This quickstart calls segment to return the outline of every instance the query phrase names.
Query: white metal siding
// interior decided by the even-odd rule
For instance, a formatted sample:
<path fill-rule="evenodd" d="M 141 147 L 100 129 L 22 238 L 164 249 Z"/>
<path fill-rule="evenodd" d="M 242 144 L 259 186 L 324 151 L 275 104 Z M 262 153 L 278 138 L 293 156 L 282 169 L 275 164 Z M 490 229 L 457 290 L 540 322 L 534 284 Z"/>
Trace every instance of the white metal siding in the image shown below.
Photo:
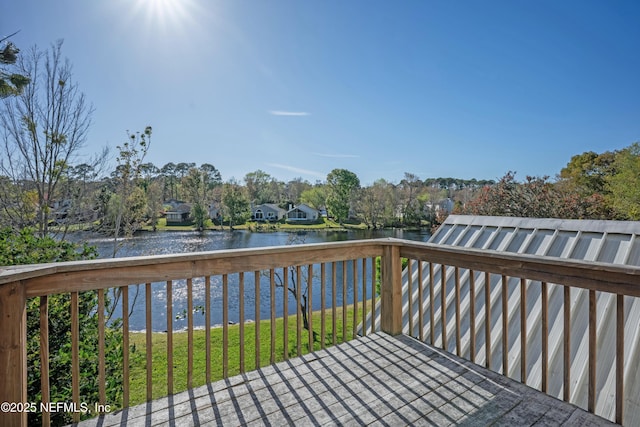
<path fill-rule="evenodd" d="M 640 266 L 640 221 L 604 221 L 465 216 L 451 215 L 432 237 L 430 243 L 544 256 Z M 615 415 L 615 295 L 597 292 L 597 391 L 596 414 L 612 420 Z M 583 408 L 587 408 L 588 356 L 588 291 L 571 288 L 571 402 Z M 640 425 L 640 302 L 637 298 L 625 297 L 625 425 Z M 548 284 L 549 340 L 549 393 L 561 399 L 563 394 L 563 286 Z M 527 281 L 527 385 L 541 389 L 541 335 L 540 282 Z M 511 277 L 507 283 L 508 296 L 509 377 L 520 380 L 520 280 Z M 491 274 L 491 369 L 502 373 L 502 333 L 501 276 Z M 485 365 L 485 275 L 476 271 L 476 364 Z M 461 286 L 461 315 L 462 357 L 470 358 L 469 271 L 460 268 Z M 454 268 L 446 268 L 447 285 L 447 351 L 456 352 Z M 437 264 L 434 269 L 434 281 L 435 344 L 442 347 L 441 302 L 441 267 Z M 423 262 L 423 283 L 424 337 L 430 343 L 429 310 L 429 266 Z M 414 265 L 411 278 L 413 293 L 414 335 L 419 336 L 417 269 Z M 409 333 L 408 304 L 408 273 L 405 269 L 403 278 L 404 333 Z M 379 326 L 379 304 L 375 323 Z"/>

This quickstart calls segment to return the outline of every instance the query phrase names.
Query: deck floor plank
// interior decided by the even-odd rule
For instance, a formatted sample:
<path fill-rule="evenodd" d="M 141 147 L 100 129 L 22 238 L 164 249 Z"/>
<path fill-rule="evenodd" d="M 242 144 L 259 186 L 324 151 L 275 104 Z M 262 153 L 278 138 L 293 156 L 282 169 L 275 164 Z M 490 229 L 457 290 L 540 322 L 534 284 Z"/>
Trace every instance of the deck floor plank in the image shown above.
<path fill-rule="evenodd" d="M 356 340 L 240 375 L 80 423 L 81 427 L 138 426 L 209 426 L 356 425 L 481 426 L 488 425 L 503 426 L 613 425 L 608 421 L 512 380 L 405 336 L 393 337 L 383 333 L 377 333 Z"/>

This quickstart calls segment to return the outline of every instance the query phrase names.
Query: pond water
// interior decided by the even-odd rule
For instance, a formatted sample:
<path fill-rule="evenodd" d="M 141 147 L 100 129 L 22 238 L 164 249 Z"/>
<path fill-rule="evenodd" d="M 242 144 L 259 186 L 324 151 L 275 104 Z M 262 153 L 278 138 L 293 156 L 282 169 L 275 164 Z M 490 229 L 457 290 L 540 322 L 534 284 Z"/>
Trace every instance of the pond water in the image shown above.
<path fill-rule="evenodd" d="M 180 253 L 189 253 L 225 249 L 251 248 L 302 243 L 314 243 L 389 237 L 420 241 L 427 241 L 431 235 L 425 231 L 407 231 L 399 229 L 377 230 L 282 232 L 259 233 L 242 230 L 232 231 L 207 231 L 200 233 L 194 231 L 176 232 L 143 232 L 130 238 L 118 239 L 116 257 Z M 250 271 L 244 275 L 244 299 L 245 321 L 251 321 L 256 318 L 256 281 L 259 285 L 259 315 L 261 319 L 269 319 L 271 302 L 269 272 L 264 272 L 257 277 Z M 332 269 L 336 268 L 336 305 L 342 306 L 342 276 L 346 273 L 349 285 L 346 294 L 347 305 L 352 303 L 354 294 L 352 284 L 354 275 L 352 262 L 326 265 L 327 280 L 325 292 L 327 308 L 331 306 L 333 299 L 331 288 Z M 129 289 L 129 321 L 132 332 L 146 330 L 145 285 L 131 285 Z M 165 282 L 152 283 L 152 330 L 157 331 L 167 331 L 167 286 Z M 184 330 L 187 325 L 187 280 L 177 280 L 172 283 L 173 319 L 173 330 Z M 309 281 L 307 267 L 303 267 L 302 293 L 311 293 L 313 310 L 321 309 L 320 265 L 314 265 Z M 193 278 L 194 326 L 201 328 L 205 325 L 204 307 L 206 283 L 204 278 Z M 222 321 L 222 276 L 212 275 L 210 279 L 212 325 L 220 325 Z M 114 240 L 78 232 L 73 239 L 96 246 L 101 258 L 113 257 Z M 232 274 L 228 276 L 229 302 L 229 322 L 239 322 L 239 274 Z M 278 317 L 283 316 L 284 287 L 276 286 L 274 297 Z M 362 264 L 359 260 L 356 266 L 357 299 L 362 301 Z M 366 297 L 371 298 L 371 263 L 368 259 L 365 267 L 367 288 Z M 289 314 L 296 314 L 296 303 L 292 293 L 287 291 Z M 114 318 L 123 316 L 121 301 L 117 301 Z M 281 285 L 283 270 L 279 269 L 276 276 L 276 284 Z M 297 275 L 288 272 L 290 285 Z M 117 300 L 110 291 L 111 299 Z"/>

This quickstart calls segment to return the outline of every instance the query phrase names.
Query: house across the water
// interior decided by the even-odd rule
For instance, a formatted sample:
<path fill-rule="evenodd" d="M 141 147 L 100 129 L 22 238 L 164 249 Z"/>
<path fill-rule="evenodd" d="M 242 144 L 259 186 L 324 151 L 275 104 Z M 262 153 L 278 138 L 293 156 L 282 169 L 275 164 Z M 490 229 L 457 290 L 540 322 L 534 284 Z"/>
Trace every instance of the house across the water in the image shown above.
<path fill-rule="evenodd" d="M 192 223 L 190 215 L 191 209 L 191 204 L 183 203 L 178 205 L 172 210 L 166 212 L 166 225 L 187 225 Z"/>
<path fill-rule="evenodd" d="M 252 220 L 259 221 L 278 221 L 283 218 L 284 218 L 287 213 L 285 209 L 280 208 L 277 204 L 268 204 L 262 204 L 252 207 Z"/>
<path fill-rule="evenodd" d="M 286 216 L 287 222 L 310 222 L 317 221 L 320 217 L 320 212 L 317 210 L 305 204 L 301 204 L 294 207 L 287 211 Z"/>

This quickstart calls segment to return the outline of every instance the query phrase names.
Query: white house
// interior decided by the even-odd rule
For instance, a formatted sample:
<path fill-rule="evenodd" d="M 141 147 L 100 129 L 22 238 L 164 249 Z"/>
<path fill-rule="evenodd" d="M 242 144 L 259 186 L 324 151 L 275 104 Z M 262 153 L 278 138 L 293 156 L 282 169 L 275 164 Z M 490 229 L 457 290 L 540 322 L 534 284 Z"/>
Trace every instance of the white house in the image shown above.
<path fill-rule="evenodd" d="M 316 221 L 320 216 L 320 212 L 317 210 L 309 206 L 304 204 L 300 204 L 287 211 L 286 215 L 287 221 L 295 222 L 296 221 Z"/>
<path fill-rule="evenodd" d="M 252 208 L 252 219 L 256 221 L 277 221 L 285 217 L 287 211 L 281 208 L 275 204 L 260 204 Z"/>

